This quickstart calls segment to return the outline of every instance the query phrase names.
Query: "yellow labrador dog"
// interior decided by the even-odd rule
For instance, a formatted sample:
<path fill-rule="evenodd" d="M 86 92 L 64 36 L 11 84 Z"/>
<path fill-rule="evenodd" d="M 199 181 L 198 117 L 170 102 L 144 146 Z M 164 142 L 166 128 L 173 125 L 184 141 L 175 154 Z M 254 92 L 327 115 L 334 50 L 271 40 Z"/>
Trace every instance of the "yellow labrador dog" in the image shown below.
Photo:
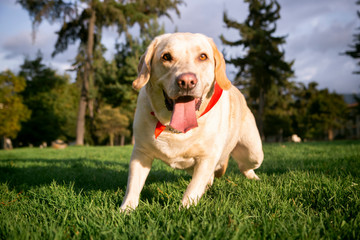
<path fill-rule="evenodd" d="M 214 177 L 220 177 L 225 173 L 230 155 L 235 159 L 241 172 L 249 179 L 259 179 L 253 170 L 260 166 L 263 160 L 262 142 L 253 115 L 247 106 L 245 99 L 238 89 L 233 86 L 226 76 L 225 69 L 225 61 L 212 40 L 204 35 L 187 33 L 176 33 L 162 35 L 154 39 L 141 59 L 138 68 L 139 73 L 133 84 L 134 89 L 140 89 L 135 116 L 134 125 L 135 144 L 131 158 L 126 193 L 120 209 L 125 210 L 135 209 L 139 202 L 139 196 L 155 158 L 160 159 L 173 168 L 185 170 L 192 175 L 192 179 L 185 192 L 182 199 L 182 206 L 187 207 L 198 202 L 208 186 L 212 185 Z"/>

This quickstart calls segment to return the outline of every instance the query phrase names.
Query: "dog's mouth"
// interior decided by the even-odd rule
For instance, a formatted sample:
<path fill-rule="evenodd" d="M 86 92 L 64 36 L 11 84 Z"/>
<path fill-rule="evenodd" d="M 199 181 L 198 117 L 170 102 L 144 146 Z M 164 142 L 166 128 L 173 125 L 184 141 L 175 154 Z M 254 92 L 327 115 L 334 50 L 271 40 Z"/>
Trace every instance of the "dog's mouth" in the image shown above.
<path fill-rule="evenodd" d="M 195 111 L 199 111 L 202 101 L 202 99 L 200 98 L 196 98 L 192 96 L 181 96 L 174 100 L 169 97 L 168 96 L 164 90 L 163 93 L 165 100 L 165 105 L 169 112 L 174 110 L 174 106 L 176 103 L 177 102 L 188 102 L 194 100 L 195 100 Z"/>
<path fill-rule="evenodd" d="M 170 111 L 172 111 L 172 114 L 170 123 L 170 127 L 180 132 L 185 133 L 190 130 L 198 126 L 197 122 L 196 113 L 200 108 L 202 102 L 201 98 L 196 98 L 192 96 L 181 96 L 175 99 L 169 98 L 165 91 L 163 91 L 165 102 L 166 108 Z"/>

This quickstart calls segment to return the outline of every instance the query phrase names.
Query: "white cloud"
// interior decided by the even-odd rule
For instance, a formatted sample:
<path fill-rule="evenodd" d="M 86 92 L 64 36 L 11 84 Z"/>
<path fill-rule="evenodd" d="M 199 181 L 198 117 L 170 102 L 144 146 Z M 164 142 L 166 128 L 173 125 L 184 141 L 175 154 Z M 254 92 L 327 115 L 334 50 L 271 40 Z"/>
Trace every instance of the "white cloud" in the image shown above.
<path fill-rule="evenodd" d="M 299 79 L 303 79 L 305 82 L 309 82 L 313 80 L 317 72 L 317 68 L 315 67 L 305 67 L 301 72 L 300 70 L 298 77 Z"/>

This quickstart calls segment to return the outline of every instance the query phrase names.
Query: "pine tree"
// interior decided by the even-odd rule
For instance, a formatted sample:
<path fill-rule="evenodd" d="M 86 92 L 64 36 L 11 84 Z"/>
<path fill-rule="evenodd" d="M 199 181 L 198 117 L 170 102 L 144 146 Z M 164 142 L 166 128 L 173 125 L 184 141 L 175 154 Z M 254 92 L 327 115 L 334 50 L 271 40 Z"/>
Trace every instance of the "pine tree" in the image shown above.
<path fill-rule="evenodd" d="M 355 42 L 351 45 L 348 46 L 352 49 L 342 53 L 348 55 L 353 58 L 356 59 L 360 59 L 360 39 L 360 33 L 356 34 L 353 34 L 353 42 Z M 357 14 L 360 19 L 360 12 L 358 9 Z M 360 71 L 355 71 L 354 74 L 360 74 Z M 359 5 L 360 5 L 360 1 L 357 1 L 356 4 Z M 359 67 L 360 65 L 360 60 L 359 61 L 357 64 Z M 358 29 L 360 30 L 360 26 Z"/>
<path fill-rule="evenodd" d="M 270 90 L 277 86 L 287 86 L 289 78 L 293 75 L 292 65 L 293 61 L 289 63 L 284 60 L 285 51 L 279 48 L 285 43 L 285 36 L 276 37 L 274 34 L 276 30 L 276 22 L 280 17 L 280 6 L 276 0 L 245 0 L 249 5 L 249 14 L 244 23 L 239 23 L 229 18 L 225 11 L 223 19 L 227 27 L 238 30 L 242 39 L 235 41 L 226 40 L 224 36 L 220 36 L 223 44 L 233 47 L 242 47 L 246 52 L 245 56 L 234 57 L 230 57 L 227 62 L 239 68 L 234 84 L 245 88 L 248 92 L 248 97 L 251 103 L 253 102 L 257 109 L 256 113 L 256 117 L 259 130 L 262 137 L 264 140 L 264 117 L 266 104 L 269 97 L 268 94 Z"/>

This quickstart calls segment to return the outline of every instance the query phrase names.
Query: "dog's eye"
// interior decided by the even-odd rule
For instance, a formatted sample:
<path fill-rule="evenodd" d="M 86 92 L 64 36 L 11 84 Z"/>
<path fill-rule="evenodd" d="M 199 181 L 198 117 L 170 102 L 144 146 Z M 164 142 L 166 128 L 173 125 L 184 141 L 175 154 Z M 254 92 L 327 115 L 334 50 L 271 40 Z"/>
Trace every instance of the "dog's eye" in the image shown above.
<path fill-rule="evenodd" d="M 166 53 L 162 55 L 162 59 L 165 61 L 172 61 L 173 58 L 172 57 L 170 53 Z"/>
<path fill-rule="evenodd" d="M 202 62 L 203 61 L 207 59 L 208 58 L 206 54 L 202 53 L 199 58 Z"/>

